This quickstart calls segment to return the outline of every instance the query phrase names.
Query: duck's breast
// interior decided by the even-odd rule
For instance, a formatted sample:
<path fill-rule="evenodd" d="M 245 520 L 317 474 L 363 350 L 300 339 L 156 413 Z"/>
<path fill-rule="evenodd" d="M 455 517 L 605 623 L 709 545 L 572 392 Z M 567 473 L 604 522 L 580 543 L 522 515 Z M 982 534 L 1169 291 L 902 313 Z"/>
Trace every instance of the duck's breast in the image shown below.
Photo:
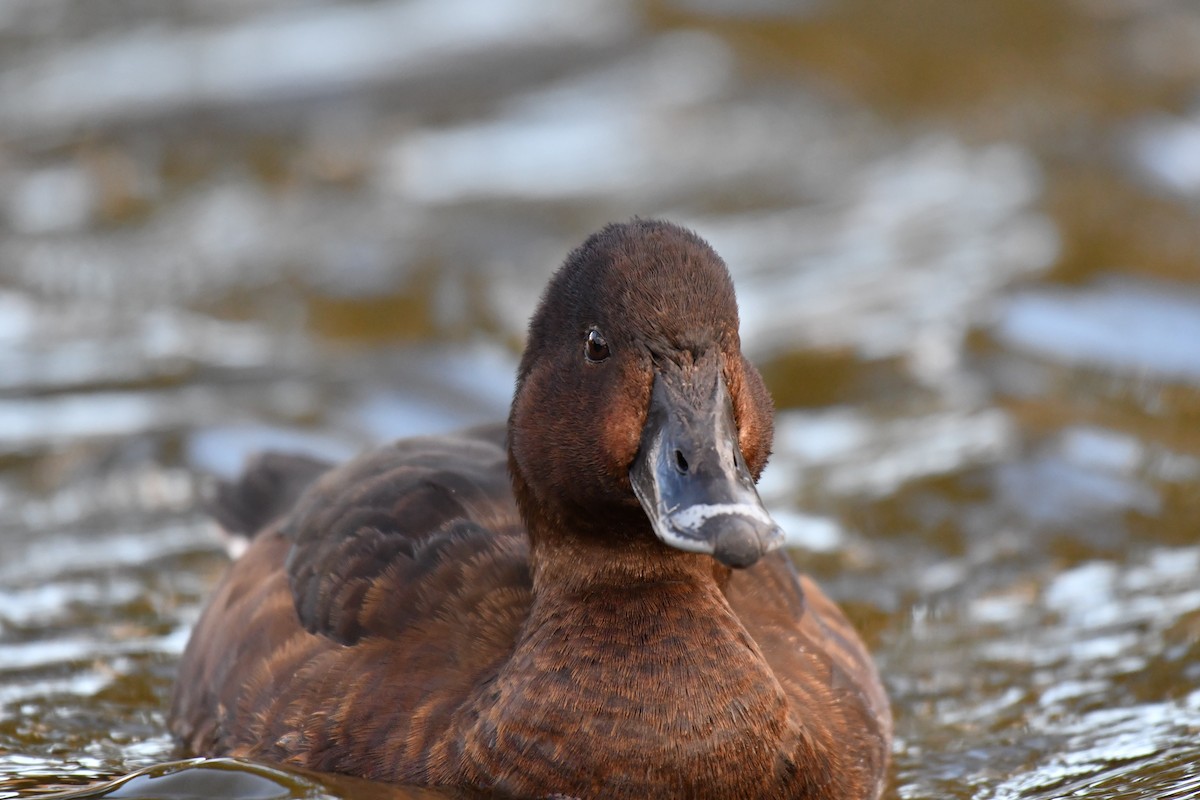
<path fill-rule="evenodd" d="M 752 569 L 734 572 L 725 589 L 731 604 L 789 698 L 795 724 L 801 726 L 813 740 L 815 746 L 828 755 L 834 771 L 845 778 L 849 785 L 862 786 L 864 797 L 878 796 L 888 760 L 892 731 L 892 717 L 886 693 L 866 646 L 840 608 L 810 578 L 798 574 L 785 552 L 767 557 Z"/>

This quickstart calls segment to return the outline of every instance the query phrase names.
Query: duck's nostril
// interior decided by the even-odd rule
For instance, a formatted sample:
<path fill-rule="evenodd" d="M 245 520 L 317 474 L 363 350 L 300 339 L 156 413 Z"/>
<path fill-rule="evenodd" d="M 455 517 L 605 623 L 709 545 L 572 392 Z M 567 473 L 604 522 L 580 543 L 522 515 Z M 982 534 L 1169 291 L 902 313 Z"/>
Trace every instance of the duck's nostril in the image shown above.
<path fill-rule="evenodd" d="M 677 469 L 684 474 L 688 473 L 689 466 L 688 462 L 683 454 L 681 450 L 675 450 L 675 460 Z"/>

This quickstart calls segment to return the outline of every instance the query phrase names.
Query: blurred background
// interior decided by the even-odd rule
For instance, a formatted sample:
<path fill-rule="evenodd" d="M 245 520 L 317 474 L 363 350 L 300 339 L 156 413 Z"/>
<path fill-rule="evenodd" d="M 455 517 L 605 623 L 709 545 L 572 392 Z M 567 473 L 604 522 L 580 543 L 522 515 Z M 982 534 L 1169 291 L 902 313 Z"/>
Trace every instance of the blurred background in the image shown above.
<path fill-rule="evenodd" d="M 163 713 L 179 651 L 226 558 L 197 504 L 205 476 L 234 474 L 248 454 L 269 447 L 342 458 L 386 439 L 503 417 L 527 318 L 549 273 L 592 230 L 636 214 L 663 216 L 695 228 L 727 259 L 739 291 L 744 341 L 778 401 L 777 445 L 762 493 L 793 538 L 795 559 L 845 605 L 875 651 L 898 715 L 891 798 L 1185 798 L 1200 794 L 1200 8 L 1193 0 L 577 0 L 306 0 L 0 0 L 0 798 L 27 796 L 124 773 L 172 757 Z"/>

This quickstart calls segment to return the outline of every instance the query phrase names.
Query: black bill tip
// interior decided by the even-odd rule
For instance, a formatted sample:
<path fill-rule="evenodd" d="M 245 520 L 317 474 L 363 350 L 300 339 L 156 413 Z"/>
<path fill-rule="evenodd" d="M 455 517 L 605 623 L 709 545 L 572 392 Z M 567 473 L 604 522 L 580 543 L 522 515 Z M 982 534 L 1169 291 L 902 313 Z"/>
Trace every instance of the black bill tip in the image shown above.
<path fill-rule="evenodd" d="M 776 549 L 783 538 L 782 531 L 775 525 L 765 529 L 761 522 L 733 515 L 728 515 L 723 518 L 713 520 L 708 524 L 719 526 L 714 539 L 713 556 L 724 565 L 735 568 L 744 568 L 753 565 L 768 551 Z"/>

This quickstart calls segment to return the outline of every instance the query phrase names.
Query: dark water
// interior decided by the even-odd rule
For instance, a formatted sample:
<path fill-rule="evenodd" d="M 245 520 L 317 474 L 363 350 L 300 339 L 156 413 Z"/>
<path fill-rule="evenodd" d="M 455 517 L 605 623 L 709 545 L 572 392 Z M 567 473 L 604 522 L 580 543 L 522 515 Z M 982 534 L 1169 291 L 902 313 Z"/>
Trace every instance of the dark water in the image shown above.
<path fill-rule="evenodd" d="M 778 399 L 778 441 L 763 493 L 795 541 L 795 558 L 847 607 L 876 652 L 898 715 L 892 798 L 1182 798 L 1200 796 L 1200 12 L 1192 0 L 1016 0 L 1007 3 L 733 0 L 555 3 L 520 0 L 373 2 L 6 0 L 0 16 L 0 799 L 89 785 L 174 758 L 162 717 L 178 653 L 226 558 L 196 504 L 204 475 L 233 473 L 247 454 L 270 446 L 343 457 L 382 439 L 501 417 L 505 411 L 523 326 L 544 280 L 567 250 L 606 220 L 663 215 L 695 227 L 727 258 L 738 285 L 746 344 Z M 355 790 L 227 762 L 135 777 L 110 796 L 361 797 Z"/>

